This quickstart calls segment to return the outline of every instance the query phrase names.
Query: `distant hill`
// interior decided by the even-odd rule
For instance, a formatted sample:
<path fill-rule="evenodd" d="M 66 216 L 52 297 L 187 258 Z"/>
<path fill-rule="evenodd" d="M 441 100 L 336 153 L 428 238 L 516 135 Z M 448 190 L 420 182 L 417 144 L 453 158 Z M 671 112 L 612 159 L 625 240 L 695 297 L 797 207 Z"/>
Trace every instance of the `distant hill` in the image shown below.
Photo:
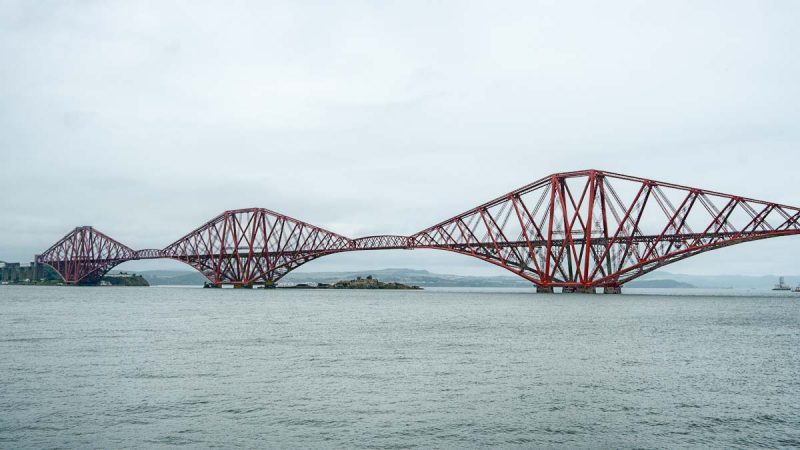
<path fill-rule="evenodd" d="M 655 271 L 637 279 L 642 281 L 645 280 L 667 279 L 690 284 L 699 288 L 724 289 L 771 289 L 778 281 L 779 275 L 764 275 L 760 276 L 742 275 L 695 275 L 679 274 L 662 271 Z M 785 278 L 786 283 L 793 287 L 800 283 L 800 276 L 791 276 L 787 275 Z"/>
<path fill-rule="evenodd" d="M 625 287 L 630 288 L 693 288 L 697 287 L 691 284 L 670 279 L 657 279 L 655 280 L 634 280 L 625 284 Z"/>
<path fill-rule="evenodd" d="M 399 268 L 335 272 L 292 272 L 280 280 L 279 284 L 318 283 L 333 283 L 342 280 L 371 275 L 383 281 L 430 287 L 532 287 L 531 283 L 515 275 L 497 276 L 467 276 L 433 273 L 426 270 L 419 270 Z M 627 287 L 691 288 L 732 289 L 771 289 L 778 279 L 777 275 L 752 276 L 730 275 L 695 275 L 677 274 L 656 270 L 626 284 Z M 139 272 L 152 285 L 202 285 L 206 280 L 199 272 L 176 270 L 153 270 Z M 795 287 L 800 281 L 800 276 L 785 276 L 786 282 Z"/>
<path fill-rule="evenodd" d="M 182 285 L 186 286 L 201 285 L 207 280 L 201 273 L 194 271 L 166 270 L 151 270 L 138 272 L 138 274 L 144 277 L 151 286 L 164 285 Z"/>
<path fill-rule="evenodd" d="M 334 283 L 341 280 L 352 279 L 359 277 L 365 278 L 370 275 L 384 282 L 393 282 L 424 287 L 531 287 L 531 283 L 521 278 L 514 276 L 464 276 L 432 273 L 426 270 L 400 269 L 382 269 L 380 270 L 368 270 L 341 272 L 325 272 L 291 273 L 280 280 L 279 284 L 320 283 Z M 202 285 L 206 280 L 204 276 L 198 272 L 160 270 L 138 271 L 152 286 L 163 285 Z"/>
<path fill-rule="evenodd" d="M 360 277 L 372 276 L 386 282 L 394 282 L 425 287 L 531 287 L 531 283 L 519 277 L 511 275 L 507 276 L 466 276 L 432 273 L 426 270 L 420 270 L 397 268 L 390 268 L 378 270 L 365 270 L 349 272 L 325 272 L 291 273 L 281 280 L 285 283 L 301 283 L 316 282 L 331 283 L 339 280 Z"/>

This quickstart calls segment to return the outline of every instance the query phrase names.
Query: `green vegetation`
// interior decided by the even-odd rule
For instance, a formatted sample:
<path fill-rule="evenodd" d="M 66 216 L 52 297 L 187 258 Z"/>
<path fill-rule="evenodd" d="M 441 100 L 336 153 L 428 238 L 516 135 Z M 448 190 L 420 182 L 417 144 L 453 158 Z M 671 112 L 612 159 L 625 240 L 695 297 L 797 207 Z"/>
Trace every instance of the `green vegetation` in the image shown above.
<path fill-rule="evenodd" d="M 49 266 L 41 264 L 37 265 L 33 264 L 27 265 L 22 265 L 18 263 L 5 263 L 0 270 L 0 280 L 3 284 L 24 285 L 30 284 L 41 285 L 57 285 L 64 283 L 56 271 Z"/>
<path fill-rule="evenodd" d="M 4 284 L 15 285 L 58 286 L 65 284 L 59 275 L 52 267 L 43 264 L 35 265 L 21 265 L 12 263 L 0 268 L 0 283 Z M 126 272 L 108 273 L 97 283 L 102 286 L 149 286 L 148 282 L 143 276 L 135 274 L 130 274 Z"/>
<path fill-rule="evenodd" d="M 396 282 L 381 282 L 370 275 L 365 278 L 359 277 L 352 280 L 344 280 L 338 281 L 332 284 L 323 283 L 319 283 L 315 286 L 305 283 L 301 283 L 294 286 L 288 286 L 284 288 L 305 289 L 383 289 L 396 290 L 423 289 L 415 285 L 408 285 Z"/>
<path fill-rule="evenodd" d="M 291 272 L 279 283 L 323 283 L 334 284 L 340 280 L 352 280 L 358 277 L 365 278 L 370 275 L 386 282 L 393 282 L 424 287 L 528 287 L 533 287 L 530 282 L 515 275 L 485 276 L 464 276 L 432 273 L 426 270 L 390 268 L 388 269 L 377 269 L 342 272 Z"/>
<path fill-rule="evenodd" d="M 338 281 L 332 285 L 332 289 L 422 289 L 418 286 L 408 285 L 396 282 L 381 282 L 370 275 L 365 278 L 359 277 L 353 280 Z"/>
<path fill-rule="evenodd" d="M 305 284 L 309 286 L 315 286 L 319 283 L 332 285 L 341 280 L 353 280 L 360 276 L 364 278 L 370 275 L 386 282 L 393 282 L 424 287 L 512 287 L 529 288 L 533 285 L 528 281 L 515 275 L 483 276 L 463 276 L 432 273 L 425 270 L 399 269 L 371 269 L 367 270 L 334 272 L 291 272 L 277 283 L 281 285 L 294 285 Z M 153 270 L 140 272 L 152 286 L 159 285 L 202 285 L 208 281 L 200 272 L 185 270 Z"/>
<path fill-rule="evenodd" d="M 143 276 L 135 274 L 129 274 L 125 272 L 121 272 L 117 274 L 109 274 L 103 277 L 100 282 L 101 285 L 122 286 L 149 286 L 149 284 Z"/>

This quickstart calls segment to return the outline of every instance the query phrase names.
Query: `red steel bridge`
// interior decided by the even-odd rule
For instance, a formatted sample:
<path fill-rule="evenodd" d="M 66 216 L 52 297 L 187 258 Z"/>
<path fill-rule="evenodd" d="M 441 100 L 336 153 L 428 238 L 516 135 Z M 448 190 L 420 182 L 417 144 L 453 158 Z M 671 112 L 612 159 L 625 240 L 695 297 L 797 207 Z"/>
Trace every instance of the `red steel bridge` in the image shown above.
<path fill-rule="evenodd" d="M 314 259 L 334 253 L 368 250 L 401 249 L 439 249 L 474 257 L 507 269 L 534 284 L 539 292 L 553 292 L 553 287 L 561 287 L 563 292 L 594 292 L 600 287 L 607 293 L 618 293 L 624 283 L 660 267 L 711 250 L 745 242 L 800 233 L 800 208 L 668 183 L 597 170 L 555 173 L 409 236 L 386 235 L 351 238 L 260 207 L 226 211 L 162 249 L 135 250 L 88 226 L 78 227 L 37 257 L 37 262 L 52 266 L 68 284 L 96 284 L 111 268 L 125 261 L 164 258 L 179 260 L 202 272 L 213 285 L 231 284 L 237 287 L 272 286 L 290 271 Z"/>

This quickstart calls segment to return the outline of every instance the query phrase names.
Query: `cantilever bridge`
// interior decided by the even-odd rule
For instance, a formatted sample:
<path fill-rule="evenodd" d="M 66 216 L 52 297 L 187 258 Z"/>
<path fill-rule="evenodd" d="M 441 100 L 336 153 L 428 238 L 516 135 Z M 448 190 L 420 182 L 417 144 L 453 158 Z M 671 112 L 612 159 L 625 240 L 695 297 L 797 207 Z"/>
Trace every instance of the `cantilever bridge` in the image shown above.
<path fill-rule="evenodd" d="M 52 266 L 68 284 L 94 284 L 113 267 L 125 261 L 162 258 L 178 259 L 203 273 L 212 284 L 251 287 L 255 284 L 271 286 L 287 273 L 305 263 L 326 255 L 351 251 L 419 248 L 444 250 L 475 257 L 504 268 L 534 283 L 539 292 L 552 292 L 554 287 L 562 287 L 564 292 L 593 292 L 601 286 L 606 293 L 619 293 L 623 283 L 663 266 L 704 252 L 744 242 L 800 233 L 800 208 L 711 191 L 597 170 L 555 173 L 409 236 L 385 235 L 353 239 L 264 208 L 227 210 L 164 248 L 137 251 L 88 226 L 76 228 L 39 256 L 37 262 Z"/>

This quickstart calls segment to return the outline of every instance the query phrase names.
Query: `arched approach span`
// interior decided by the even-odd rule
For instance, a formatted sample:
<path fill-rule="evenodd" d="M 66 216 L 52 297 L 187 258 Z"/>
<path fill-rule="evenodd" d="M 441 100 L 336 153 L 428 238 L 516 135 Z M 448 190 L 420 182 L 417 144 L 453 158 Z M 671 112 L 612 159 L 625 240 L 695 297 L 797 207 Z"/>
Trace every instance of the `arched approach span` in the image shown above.
<path fill-rule="evenodd" d="M 514 272 L 544 290 L 560 287 L 570 290 L 592 291 L 599 286 L 613 292 L 626 282 L 665 265 L 705 252 L 745 242 L 800 233 L 800 208 L 711 191 L 596 170 L 553 174 L 409 236 L 383 235 L 353 239 L 264 208 L 252 208 L 226 211 L 164 248 L 135 251 L 90 227 L 78 227 L 39 256 L 38 262 L 51 265 L 70 284 L 91 284 L 120 262 L 141 259 L 168 258 L 179 260 L 201 271 L 212 284 L 272 285 L 287 273 L 305 263 L 328 254 L 362 250 L 426 248 L 444 250 L 475 257 Z"/>

